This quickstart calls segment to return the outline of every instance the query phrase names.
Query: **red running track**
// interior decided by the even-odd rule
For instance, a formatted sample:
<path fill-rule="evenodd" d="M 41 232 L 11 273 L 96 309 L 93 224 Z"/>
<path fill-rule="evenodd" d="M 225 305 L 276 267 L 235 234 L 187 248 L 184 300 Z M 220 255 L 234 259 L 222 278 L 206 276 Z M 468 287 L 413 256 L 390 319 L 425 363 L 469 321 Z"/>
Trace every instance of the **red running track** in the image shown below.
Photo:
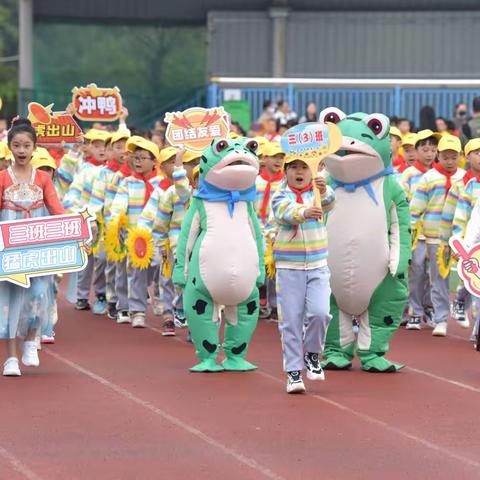
<path fill-rule="evenodd" d="M 249 359 L 260 366 L 259 371 L 246 373 L 190 374 L 187 369 L 195 363 L 193 347 L 185 341 L 185 330 L 174 339 L 160 336 L 158 317 L 148 316 L 151 328 L 141 331 L 86 312 L 76 312 L 71 305 L 61 302 L 56 344 L 42 349 L 40 369 L 23 368 L 22 378 L 0 378 L 0 480 L 41 480 L 258 479 L 480 479 L 480 441 L 478 413 L 480 405 L 480 356 L 467 340 L 469 332 L 451 324 L 448 338 L 432 338 L 429 330 L 414 332 L 401 331 L 395 337 L 389 357 L 410 367 L 397 374 L 369 374 L 360 371 L 357 364 L 351 372 L 327 372 L 327 382 L 307 382 L 308 395 L 288 396 L 285 392 L 279 337 L 275 323 L 260 322 L 251 345 Z"/>

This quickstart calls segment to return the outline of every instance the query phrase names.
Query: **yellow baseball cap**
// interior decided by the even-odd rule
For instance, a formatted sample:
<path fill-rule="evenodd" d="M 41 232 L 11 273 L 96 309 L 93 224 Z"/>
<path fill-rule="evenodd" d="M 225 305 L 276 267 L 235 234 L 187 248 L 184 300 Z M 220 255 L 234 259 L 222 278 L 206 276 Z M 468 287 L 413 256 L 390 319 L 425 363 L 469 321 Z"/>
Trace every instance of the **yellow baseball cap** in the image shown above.
<path fill-rule="evenodd" d="M 158 148 L 156 144 L 142 137 L 138 136 L 132 136 L 127 140 L 126 147 L 126 151 L 133 152 L 137 149 L 142 149 L 150 152 L 154 156 L 157 161 L 160 161 L 160 153 Z"/>
<path fill-rule="evenodd" d="M 417 141 L 417 135 L 414 133 L 409 133 L 403 138 L 402 142 L 402 146 L 410 145 L 414 147 Z"/>
<path fill-rule="evenodd" d="M 425 129 L 418 132 L 417 131 L 416 138 L 417 136 L 415 145 L 420 141 L 425 140 L 428 138 L 433 137 L 438 140 L 443 136 L 438 132 L 433 132 L 433 131 L 429 129 Z"/>
<path fill-rule="evenodd" d="M 169 147 L 164 148 L 160 151 L 160 155 L 159 162 L 161 164 L 175 156 L 177 152 L 177 149 L 173 147 L 169 146 Z"/>
<path fill-rule="evenodd" d="M 256 153 L 258 157 L 264 155 L 264 149 L 265 147 L 269 142 L 265 137 L 261 136 L 257 136 L 253 138 L 258 144 L 259 146 Z"/>
<path fill-rule="evenodd" d="M 263 155 L 266 156 L 272 157 L 278 154 L 285 154 L 280 145 L 276 142 L 269 142 L 263 146 Z"/>
<path fill-rule="evenodd" d="M 472 139 L 468 142 L 467 143 L 464 148 L 465 156 L 468 156 L 472 151 L 480 149 L 480 138 L 476 138 Z"/>
<path fill-rule="evenodd" d="M 438 144 L 438 150 L 439 152 L 447 150 L 452 150 L 458 152 L 459 154 L 462 150 L 461 142 L 459 138 L 455 136 L 451 135 L 443 135 Z"/>
<path fill-rule="evenodd" d="M 127 130 L 117 130 L 116 132 L 112 133 L 110 141 L 111 145 L 112 144 L 118 141 L 125 139 L 129 139 L 130 137 L 130 132 Z"/>
<path fill-rule="evenodd" d="M 186 150 L 183 156 L 182 161 L 183 163 L 187 163 L 192 161 L 202 156 L 202 153 L 197 152 L 193 152 Z"/>
<path fill-rule="evenodd" d="M 401 139 L 402 139 L 402 135 L 400 131 L 397 127 L 393 126 L 391 126 L 389 132 L 389 134 L 400 138 Z"/>
<path fill-rule="evenodd" d="M 49 167 L 55 170 L 57 169 L 56 162 L 50 154 L 47 149 L 41 147 L 37 147 L 32 155 L 31 164 L 32 167 L 37 169 L 41 167 Z"/>
<path fill-rule="evenodd" d="M 102 141 L 106 143 L 111 140 L 111 135 L 109 132 L 102 130 L 95 129 L 91 129 L 84 135 L 84 139 L 85 139 L 91 142 L 98 140 Z"/>
<path fill-rule="evenodd" d="M 291 163 L 296 160 L 302 161 L 302 162 L 306 163 L 305 160 L 304 160 L 297 155 L 287 155 L 286 154 L 284 163 L 286 164 Z"/>
<path fill-rule="evenodd" d="M 232 139 L 236 139 L 241 137 L 240 135 L 235 132 L 231 132 L 228 134 L 228 138 Z"/>
<path fill-rule="evenodd" d="M 13 157 L 12 153 L 8 147 L 7 143 L 2 141 L 1 143 L 0 141 L 0 158 L 10 159 L 10 161 Z"/>

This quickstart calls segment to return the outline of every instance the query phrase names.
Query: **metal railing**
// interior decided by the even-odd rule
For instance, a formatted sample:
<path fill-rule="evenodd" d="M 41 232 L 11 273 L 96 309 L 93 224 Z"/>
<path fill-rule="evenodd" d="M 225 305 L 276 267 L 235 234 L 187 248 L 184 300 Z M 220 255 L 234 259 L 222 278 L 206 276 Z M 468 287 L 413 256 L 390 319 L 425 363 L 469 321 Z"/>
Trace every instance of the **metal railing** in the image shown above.
<path fill-rule="evenodd" d="M 455 104 L 462 102 L 470 106 L 474 97 L 480 96 L 480 80 L 452 79 L 326 79 L 276 78 L 247 78 L 213 77 L 208 87 L 207 106 L 214 106 L 223 104 L 225 94 L 229 95 L 236 89 L 242 99 L 250 102 L 253 119 L 258 118 L 262 112 L 262 107 L 265 100 L 277 101 L 281 99 L 287 100 L 294 111 L 301 115 L 305 112 L 307 103 L 311 101 L 316 103 L 318 111 L 328 106 L 335 106 L 349 113 L 357 111 L 380 112 L 390 116 L 406 117 L 418 125 L 419 121 L 419 112 L 422 106 L 429 105 L 433 107 L 437 116 L 452 118 Z"/>

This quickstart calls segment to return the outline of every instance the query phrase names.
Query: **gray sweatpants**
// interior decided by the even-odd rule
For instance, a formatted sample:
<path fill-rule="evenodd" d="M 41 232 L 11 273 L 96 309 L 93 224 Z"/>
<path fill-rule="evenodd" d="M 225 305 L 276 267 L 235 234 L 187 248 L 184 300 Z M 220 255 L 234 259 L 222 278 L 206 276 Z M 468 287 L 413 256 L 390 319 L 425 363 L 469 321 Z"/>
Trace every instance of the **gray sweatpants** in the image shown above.
<path fill-rule="evenodd" d="M 277 298 L 279 321 L 279 330 L 281 334 L 283 357 L 283 367 L 285 372 L 296 371 L 304 370 L 304 352 L 308 352 L 321 354 L 324 346 L 327 328 L 331 319 L 330 312 L 330 271 L 327 267 L 310 270 L 276 269 Z M 303 334 L 304 322 L 306 327 Z"/>
<path fill-rule="evenodd" d="M 78 273 L 77 294 L 77 299 L 88 299 L 92 282 L 92 276 L 93 278 L 93 282 L 96 298 L 102 295 L 105 296 L 106 292 L 105 270 L 106 262 L 105 252 L 102 247 L 97 255 L 92 254 L 88 255 L 88 262 L 86 268 Z"/>
<path fill-rule="evenodd" d="M 449 304 L 450 306 L 449 297 L 449 275 L 446 279 L 442 278 L 439 272 L 437 261 L 437 253 L 439 246 L 438 244 L 427 244 L 427 254 L 429 259 L 431 290 L 431 296 L 434 309 L 434 317 L 433 319 L 435 323 L 447 322 L 449 317 Z"/>
<path fill-rule="evenodd" d="M 117 301 L 116 307 L 117 311 L 128 311 L 128 281 L 127 264 L 127 260 L 125 259 L 120 262 L 116 262 L 115 279 L 115 286 Z"/>
<path fill-rule="evenodd" d="M 139 269 L 131 269 L 131 276 L 129 288 L 128 303 L 128 310 L 131 312 L 145 312 L 147 307 L 148 291 L 148 286 L 152 283 L 155 272 L 155 268 L 151 266 L 146 269 L 141 270 Z"/>
<path fill-rule="evenodd" d="M 432 305 L 431 296 L 431 286 L 428 268 L 427 249 L 425 240 L 418 240 L 415 250 L 412 253 L 412 258 L 409 275 L 409 299 L 410 315 L 414 316 L 423 317 L 425 308 Z"/>
<path fill-rule="evenodd" d="M 107 303 L 116 303 L 118 299 L 117 297 L 115 285 L 116 267 L 116 263 L 107 261 L 105 268 L 106 293 Z"/>

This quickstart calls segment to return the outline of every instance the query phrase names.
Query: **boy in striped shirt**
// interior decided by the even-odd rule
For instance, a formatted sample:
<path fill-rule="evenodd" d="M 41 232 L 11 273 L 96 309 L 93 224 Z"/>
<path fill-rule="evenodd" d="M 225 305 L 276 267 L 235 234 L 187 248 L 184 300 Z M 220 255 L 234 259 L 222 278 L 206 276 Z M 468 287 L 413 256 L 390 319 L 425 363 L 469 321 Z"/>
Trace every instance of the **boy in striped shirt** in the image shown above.
<path fill-rule="evenodd" d="M 271 206 L 271 199 L 282 183 L 284 176 L 283 170 L 285 154 L 279 144 L 275 142 L 269 142 L 262 148 L 264 166 L 257 177 L 256 182 L 256 190 L 255 209 L 261 228 L 263 234 L 265 239 L 266 232 L 275 226 L 269 223 Z M 275 282 L 267 276 L 265 283 L 260 289 L 260 311 L 259 318 L 268 318 L 277 319 L 277 314 L 275 290 Z"/>
<path fill-rule="evenodd" d="M 421 319 L 425 319 L 428 322 L 433 322 L 433 308 L 431 298 L 431 286 L 428 271 L 428 263 L 425 239 L 420 224 L 416 233 L 416 245 L 412 252 L 411 264 L 409 274 L 409 318 L 406 324 L 406 328 L 410 330 L 419 330 L 421 327 Z M 430 170 L 437 154 L 437 146 L 440 135 L 428 130 L 419 131 L 415 138 L 415 146 L 416 158 L 415 162 L 402 173 L 401 184 L 405 192 L 407 200 L 410 203 L 420 180 L 425 173 Z"/>
<path fill-rule="evenodd" d="M 321 191 L 322 207 L 314 206 L 314 195 L 311 172 L 306 163 L 294 156 L 287 156 L 285 160 L 286 181 L 272 198 L 272 210 L 278 229 L 274 243 L 273 252 L 276 267 L 279 326 L 282 341 L 284 370 L 287 374 L 287 393 L 303 393 L 305 389 L 302 378 L 302 370 L 306 368 L 309 380 L 325 380 L 319 357 L 324 347 L 327 328 L 330 321 L 330 273 L 327 264 L 328 245 L 326 228 L 323 223 L 323 214 L 334 206 L 334 191 L 327 186 L 323 177 L 316 177 L 315 185 Z M 305 334 L 303 334 L 304 322 L 306 322 Z"/>
<path fill-rule="evenodd" d="M 423 218 L 423 232 L 426 238 L 427 255 L 430 260 L 429 264 L 434 314 L 433 320 L 436 325 L 431 335 L 438 336 L 446 336 L 449 311 L 449 276 L 443 278 L 439 271 L 437 260 L 437 253 L 441 239 L 440 234 L 440 226 L 442 213 L 447 195 L 453 183 L 461 179 L 465 175 L 465 171 L 457 167 L 462 149 L 460 139 L 451 135 L 444 135 L 438 143 L 438 162 L 433 164 L 433 168 L 422 176 L 419 182 L 410 205 L 412 230 L 414 231 Z M 421 318 L 414 319 L 419 323 Z"/>
<path fill-rule="evenodd" d="M 136 226 L 140 216 L 154 189 L 153 181 L 157 176 L 156 166 L 160 155 L 158 148 L 154 143 L 141 137 L 132 137 L 127 143 L 127 150 L 134 153 L 134 172 L 122 182 L 112 204 L 110 222 L 115 221 L 122 213 L 127 215 L 128 226 Z M 117 323 L 131 323 L 134 328 L 145 328 L 145 313 L 147 301 L 147 271 L 130 268 L 131 278 L 128 290 L 128 312 L 122 310 L 118 312 Z"/>

